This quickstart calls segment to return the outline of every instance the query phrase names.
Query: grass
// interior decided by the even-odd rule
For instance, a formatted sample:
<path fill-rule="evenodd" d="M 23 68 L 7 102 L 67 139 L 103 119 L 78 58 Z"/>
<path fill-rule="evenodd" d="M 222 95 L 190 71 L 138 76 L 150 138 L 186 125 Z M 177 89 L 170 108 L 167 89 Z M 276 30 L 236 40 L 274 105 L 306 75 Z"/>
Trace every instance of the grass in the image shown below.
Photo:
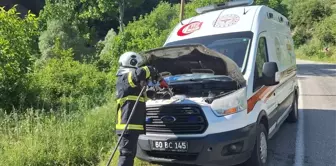
<path fill-rule="evenodd" d="M 106 166 L 107 163 L 112 152 L 112 151 L 112 150 L 108 152 L 110 153 L 106 153 L 104 157 L 97 165 L 100 166 Z M 140 160 L 136 158 L 135 160 L 135 164 L 133 165 L 138 166 L 159 166 L 157 165 L 151 164 Z M 116 166 L 118 162 L 119 153 L 117 152 L 114 157 L 110 165 L 112 166 Z"/>
<path fill-rule="evenodd" d="M 316 56 L 306 56 L 301 54 L 297 54 L 297 57 L 298 59 L 307 60 L 318 62 L 323 62 L 332 63 L 336 63 L 336 56 L 332 56 L 330 57 L 326 56 L 322 57 Z"/>
<path fill-rule="evenodd" d="M 109 104 L 89 111 L 83 111 L 75 113 L 67 114 L 60 112 L 45 113 L 41 111 L 29 110 L 24 114 L 11 113 L 10 115 L 0 114 L 0 166 L 53 165 L 106 165 L 116 139 L 114 130 L 115 110 L 115 106 L 114 102 L 110 102 Z M 154 166 L 136 159 L 135 166 Z M 117 165 L 117 160 L 118 154 L 116 154 L 111 166 Z"/>
<path fill-rule="evenodd" d="M 319 62 L 336 63 L 336 48 L 335 46 L 331 46 L 330 45 L 328 53 L 322 50 L 320 41 L 316 39 L 312 40 L 309 43 L 302 46 L 296 49 L 295 53 L 297 58 L 300 59 L 314 61 Z"/>

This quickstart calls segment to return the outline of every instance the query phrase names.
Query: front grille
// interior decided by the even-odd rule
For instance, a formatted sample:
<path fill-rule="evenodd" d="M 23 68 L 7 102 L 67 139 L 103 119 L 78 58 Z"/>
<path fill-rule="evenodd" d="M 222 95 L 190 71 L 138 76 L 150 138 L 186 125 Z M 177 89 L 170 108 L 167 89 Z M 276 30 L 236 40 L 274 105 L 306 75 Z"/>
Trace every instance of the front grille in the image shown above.
<path fill-rule="evenodd" d="M 196 153 L 182 153 L 168 152 L 152 151 L 146 151 L 147 155 L 153 157 L 167 159 L 172 159 L 182 161 L 193 161 L 197 159 L 198 154 Z"/>
<path fill-rule="evenodd" d="M 189 105 L 171 104 L 165 106 L 157 107 L 153 107 L 147 108 L 146 117 L 146 133 L 165 134 L 200 134 L 205 131 L 207 126 L 207 122 L 203 112 L 199 106 L 195 105 Z"/>

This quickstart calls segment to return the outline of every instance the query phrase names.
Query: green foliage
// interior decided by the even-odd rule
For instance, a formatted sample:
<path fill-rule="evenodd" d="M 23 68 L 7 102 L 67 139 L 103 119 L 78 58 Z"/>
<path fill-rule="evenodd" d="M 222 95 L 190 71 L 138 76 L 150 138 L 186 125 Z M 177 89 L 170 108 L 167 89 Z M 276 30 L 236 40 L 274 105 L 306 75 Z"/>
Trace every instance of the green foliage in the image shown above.
<path fill-rule="evenodd" d="M 47 29 L 47 24 L 48 20 L 53 20 L 57 18 L 59 20 L 61 20 L 67 22 L 71 22 L 75 20 L 77 24 L 80 21 L 76 20 L 78 18 L 78 14 L 76 14 L 74 10 L 75 10 L 74 2 L 73 0 L 71 4 L 70 2 L 72 1 L 68 1 L 68 4 L 66 0 L 62 1 L 54 0 L 46 0 L 44 8 L 40 12 L 39 16 L 40 20 L 40 27 L 43 31 Z"/>
<path fill-rule="evenodd" d="M 314 23 L 318 22 L 324 19 L 325 17 L 330 16 L 332 11 L 330 7 L 330 3 L 327 2 L 329 1 L 321 0 L 299 0 L 294 2 L 292 8 L 290 12 L 290 16 L 291 22 L 297 26 L 301 26 L 306 28 L 309 29 L 314 25 Z"/>
<path fill-rule="evenodd" d="M 196 10 L 197 8 L 210 5 L 212 4 L 221 3 L 228 1 L 229 0 L 193 0 L 192 2 L 188 3 L 187 4 L 185 7 L 185 14 L 184 18 L 186 19 L 187 18 L 192 17 L 197 15 Z M 178 10 L 179 13 L 180 11 L 180 6 L 178 5 L 176 5 L 176 7 Z M 175 26 L 177 22 L 176 21 L 174 27 Z M 177 21 L 179 20 L 175 20 Z"/>
<path fill-rule="evenodd" d="M 46 4 L 43 9 L 40 13 L 40 19 L 41 25 L 40 27 L 42 31 L 46 30 L 47 28 L 48 21 L 55 20 L 53 19 L 61 20 L 66 23 L 70 23 L 77 28 L 81 36 L 85 39 L 84 42 L 91 47 L 93 47 L 97 41 L 97 36 L 95 28 L 96 27 L 88 26 L 91 22 L 103 20 L 106 16 L 106 18 L 116 17 L 116 13 L 115 9 L 112 5 L 111 1 L 101 0 L 98 1 L 92 0 L 46 0 Z"/>
<path fill-rule="evenodd" d="M 316 26 L 314 31 L 314 35 L 316 35 L 317 39 L 319 39 L 323 44 L 327 46 L 330 45 L 336 45 L 336 11 L 332 16 L 328 17 L 322 21 L 318 24 Z"/>
<path fill-rule="evenodd" d="M 25 102 L 26 90 L 26 85 L 28 80 L 26 74 L 30 69 L 32 64 L 32 60 L 38 52 L 36 49 L 36 40 L 38 33 L 38 24 L 37 19 L 34 14 L 29 13 L 24 19 L 20 19 L 15 7 L 7 11 L 0 7 L 0 77 L 0 108 L 10 109 L 13 107 L 18 107 Z"/>
<path fill-rule="evenodd" d="M 105 103 L 110 95 L 114 85 L 112 80 L 108 78 L 106 74 L 97 70 L 93 64 L 81 64 L 80 62 L 72 60 L 72 50 L 63 50 L 57 47 L 53 50 L 59 57 L 59 59 L 51 59 L 45 63 L 42 67 L 36 69 L 36 70 L 32 75 L 34 92 L 38 94 L 38 108 L 45 108 L 49 109 L 52 108 L 69 110 L 88 109 L 101 104 Z"/>
<path fill-rule="evenodd" d="M 90 111 L 84 110 L 80 112 L 70 114 L 64 114 L 60 112 L 47 113 L 35 110 L 29 110 L 24 114 L 0 115 L 0 161 L 0 166 L 15 166 L 38 165 L 95 165 L 106 152 L 112 148 L 112 142 L 114 142 L 114 128 L 115 106 L 113 102 L 103 107 L 98 108 Z"/>
<path fill-rule="evenodd" d="M 322 35 L 322 33 L 314 31 L 315 27 L 319 25 L 321 21 L 325 20 L 324 19 L 332 14 L 332 10 L 330 6 L 331 5 L 331 1 L 325 0 L 300 0 L 296 1 L 292 0 L 288 0 L 285 2 L 288 6 L 289 12 L 289 17 L 294 29 L 294 33 L 293 36 L 294 42 L 297 47 L 302 45 L 306 43 L 312 39 L 318 33 Z M 321 28 L 316 27 L 320 30 Z"/>
<path fill-rule="evenodd" d="M 334 6 L 335 2 L 328 0 L 300 0 L 296 1 L 292 0 L 286 0 L 286 4 L 288 5 L 289 13 L 291 21 L 295 28 L 293 37 L 295 44 L 299 48 L 297 51 L 297 56 L 303 58 L 318 60 L 335 61 L 336 57 L 334 49 L 336 45 L 336 30 L 334 25 L 336 24 L 336 16 L 335 18 L 336 11 Z M 322 50 L 328 46 L 329 50 L 328 52 Z"/>
<path fill-rule="evenodd" d="M 158 7 L 154 9 L 151 13 L 144 16 L 140 16 L 139 20 L 131 22 L 125 28 L 123 33 L 119 33 L 116 37 L 115 35 L 113 42 L 109 42 L 109 44 L 105 46 L 104 50 L 108 50 L 107 52 L 103 51 L 100 56 L 101 60 L 106 63 L 116 66 L 115 58 L 120 56 L 123 52 L 128 51 L 139 51 L 161 46 L 165 40 L 170 31 L 170 28 L 172 24 L 171 21 L 176 18 L 178 13 L 176 8 L 167 3 L 161 3 Z"/>
<path fill-rule="evenodd" d="M 104 70 L 109 69 L 110 65 L 111 64 L 107 61 L 103 61 L 103 59 L 113 58 L 112 56 L 111 58 L 112 50 L 112 46 L 114 42 L 116 35 L 117 35 L 113 29 L 110 29 L 107 34 L 104 40 L 97 43 L 97 53 L 96 53 L 100 59 L 100 60 L 96 62 L 96 66 L 101 70 Z M 110 61 L 113 62 L 114 60 Z"/>
<path fill-rule="evenodd" d="M 74 58 L 77 60 L 82 60 L 89 51 L 87 47 L 85 45 L 83 37 L 80 36 L 80 33 L 76 26 L 70 24 L 70 23 L 63 20 L 49 20 L 47 26 L 47 30 L 41 33 L 39 40 L 39 46 L 41 54 L 41 60 L 46 60 L 52 58 L 54 58 L 58 56 L 55 52 L 53 52 L 55 46 L 55 42 L 57 38 L 59 41 L 62 49 L 68 49 L 72 48 L 74 51 Z"/>
<path fill-rule="evenodd" d="M 332 46 L 328 47 L 328 51 L 325 51 L 320 43 L 315 39 L 303 45 L 298 49 L 296 50 L 296 54 L 297 58 L 304 59 L 306 59 L 316 61 L 322 61 L 327 62 L 336 63 L 336 46 Z"/>
<path fill-rule="evenodd" d="M 115 63 L 117 57 L 126 51 L 142 51 L 158 47 L 161 47 L 172 30 L 177 24 L 179 20 L 179 5 L 172 5 L 166 2 L 161 2 L 151 13 L 140 17 L 140 18 L 129 23 L 125 29 L 123 33 L 119 33 L 114 39 L 114 40 L 110 45 L 106 45 L 104 49 L 109 50 L 108 53 L 103 53 L 100 55 L 101 61 L 108 64 L 112 64 L 112 67 L 116 67 L 118 63 Z M 209 5 L 216 2 L 223 2 L 223 0 L 200 0 L 198 1 L 193 1 L 189 3 L 185 6 L 185 12 L 186 18 L 197 15 L 196 11 L 195 13 L 196 8 L 204 6 Z"/>
<path fill-rule="evenodd" d="M 171 25 L 171 21 L 177 17 L 177 13 L 176 8 L 172 7 L 167 3 L 161 3 L 150 15 L 140 16 L 139 21 L 134 21 L 128 24 L 127 28 L 124 33 L 120 33 L 124 41 L 125 41 L 123 50 L 130 50 L 139 51 L 157 47 L 162 46 L 166 38 L 170 32 Z M 118 52 L 120 53 L 115 55 L 119 55 L 123 52 Z"/>
<path fill-rule="evenodd" d="M 314 38 L 306 44 L 302 45 L 300 48 L 301 53 L 307 56 L 322 56 L 323 54 L 323 47 L 321 41 L 316 39 L 317 38 Z"/>
<path fill-rule="evenodd" d="M 309 30 L 303 27 L 296 27 L 294 33 L 293 38 L 295 46 L 297 46 L 297 47 L 304 44 L 305 43 L 311 39 L 312 35 L 311 30 Z"/>
<path fill-rule="evenodd" d="M 95 45 L 98 40 L 105 35 L 108 30 L 111 29 L 111 26 L 117 30 L 118 24 L 119 9 L 120 1 L 112 0 L 50 0 L 46 0 L 46 4 L 43 9 L 40 13 L 41 23 L 41 29 L 44 30 L 47 28 L 47 21 L 54 19 L 64 20 L 67 22 L 71 22 L 78 27 L 81 35 L 86 38 L 86 43 L 92 46 Z M 135 16 L 131 14 L 139 14 L 145 13 L 151 10 L 157 3 L 152 0 L 126 0 L 125 13 L 125 22 L 130 20 Z M 141 5 L 146 1 L 146 5 Z"/>
<path fill-rule="evenodd" d="M 283 4 L 283 0 L 255 0 L 255 4 L 260 5 L 265 5 L 272 8 L 287 17 L 288 15 L 288 11 L 285 4 L 284 2 Z"/>

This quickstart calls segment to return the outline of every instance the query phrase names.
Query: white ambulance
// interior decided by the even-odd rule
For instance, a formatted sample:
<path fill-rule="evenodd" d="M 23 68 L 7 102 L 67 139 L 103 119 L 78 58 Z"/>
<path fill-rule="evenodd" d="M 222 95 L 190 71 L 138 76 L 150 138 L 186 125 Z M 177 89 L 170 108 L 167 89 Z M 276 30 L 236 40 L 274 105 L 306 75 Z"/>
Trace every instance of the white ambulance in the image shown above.
<path fill-rule="evenodd" d="M 298 118 L 298 83 L 296 75 L 296 61 L 293 42 L 288 19 L 276 11 L 266 6 L 259 6 L 251 5 L 253 1 L 237 1 L 218 5 L 209 6 L 198 9 L 199 15 L 182 21 L 175 28 L 167 39 L 163 47 L 147 51 L 143 53 L 147 58 L 146 63 L 155 66 L 164 76 L 171 89 L 148 90 L 148 94 L 151 100 L 147 101 L 146 133 L 139 136 L 137 156 L 141 160 L 164 165 L 195 165 L 216 166 L 233 165 L 245 163 L 251 166 L 260 166 L 267 165 L 268 141 L 275 133 L 284 121 L 296 122 Z"/>

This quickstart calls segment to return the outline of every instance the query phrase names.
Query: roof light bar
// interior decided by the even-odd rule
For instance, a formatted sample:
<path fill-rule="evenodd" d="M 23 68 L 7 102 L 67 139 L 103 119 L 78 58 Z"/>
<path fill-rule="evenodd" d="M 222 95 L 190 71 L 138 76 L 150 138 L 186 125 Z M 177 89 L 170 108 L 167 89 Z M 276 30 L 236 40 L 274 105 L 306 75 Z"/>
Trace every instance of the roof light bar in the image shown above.
<path fill-rule="evenodd" d="M 254 0 L 231 0 L 231 1 L 223 3 L 217 4 L 213 4 L 208 6 L 197 8 L 196 11 L 198 14 L 202 14 L 208 12 L 218 10 L 230 8 L 241 6 L 248 6 L 253 4 L 254 2 Z"/>

